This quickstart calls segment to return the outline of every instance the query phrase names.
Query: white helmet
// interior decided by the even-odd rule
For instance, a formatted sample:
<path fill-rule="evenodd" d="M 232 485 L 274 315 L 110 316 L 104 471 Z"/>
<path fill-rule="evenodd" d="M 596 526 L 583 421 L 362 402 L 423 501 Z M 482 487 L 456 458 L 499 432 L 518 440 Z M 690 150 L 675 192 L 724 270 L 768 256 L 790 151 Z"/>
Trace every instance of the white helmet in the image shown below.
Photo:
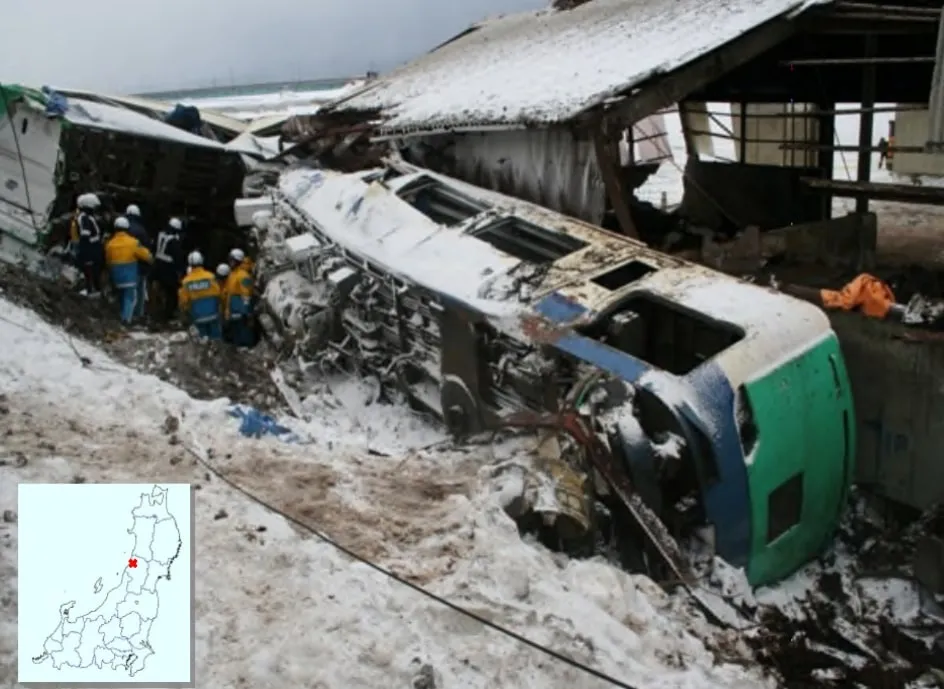
<path fill-rule="evenodd" d="M 229 265 L 222 263 L 217 266 L 216 270 L 216 274 L 220 277 L 227 277 L 231 273 L 231 269 Z"/>
<path fill-rule="evenodd" d="M 269 221 L 272 215 L 270 212 L 261 210 L 253 213 L 252 218 L 252 223 L 258 230 L 263 231 L 268 230 Z"/>
<path fill-rule="evenodd" d="M 199 251 L 194 251 L 189 254 L 188 259 L 188 265 L 192 267 L 202 266 L 204 262 L 204 259 L 202 255 Z"/>
<path fill-rule="evenodd" d="M 114 228 L 121 230 L 126 230 L 130 228 L 130 223 L 127 217 L 123 216 L 120 216 L 114 220 Z"/>
<path fill-rule="evenodd" d="M 230 260 L 236 262 L 241 262 L 245 259 L 245 255 L 243 251 L 239 248 L 235 248 L 230 251 L 229 256 Z"/>
<path fill-rule="evenodd" d="M 94 193 L 90 193 L 86 195 L 86 202 L 91 209 L 95 209 L 101 206 L 101 202 L 98 196 Z"/>
<path fill-rule="evenodd" d="M 140 210 L 138 206 L 134 204 L 129 204 L 126 209 L 126 216 L 135 216 L 140 217 Z"/>
<path fill-rule="evenodd" d="M 81 209 L 86 210 L 90 210 L 95 208 L 95 200 L 97 200 L 97 197 L 90 193 L 80 194 L 77 200 L 77 206 Z"/>
<path fill-rule="evenodd" d="M 179 232 L 182 228 L 182 223 L 180 219 L 173 216 L 169 221 L 169 226 L 173 229 Z"/>

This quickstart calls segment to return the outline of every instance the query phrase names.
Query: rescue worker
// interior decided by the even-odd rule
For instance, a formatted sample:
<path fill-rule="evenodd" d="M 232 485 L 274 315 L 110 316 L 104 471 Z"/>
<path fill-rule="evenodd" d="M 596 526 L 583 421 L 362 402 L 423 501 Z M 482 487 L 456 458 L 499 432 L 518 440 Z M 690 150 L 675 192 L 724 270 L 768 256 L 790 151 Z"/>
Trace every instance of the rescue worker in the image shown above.
<path fill-rule="evenodd" d="M 90 297 L 98 297 L 101 293 L 101 275 L 104 262 L 103 234 L 95 214 L 100 205 L 100 201 L 96 194 L 86 194 L 81 197 L 80 211 L 77 221 L 78 233 L 77 262 L 83 273 L 85 280 L 85 288 L 82 292 Z"/>
<path fill-rule="evenodd" d="M 231 273 L 231 269 L 228 263 L 220 263 L 217 267 L 215 272 L 218 283 L 221 289 L 221 306 L 222 304 L 224 313 L 227 302 L 227 296 L 225 291 L 227 278 Z M 223 340 L 228 342 L 231 340 L 231 336 L 228 325 L 225 319 L 222 322 L 222 336 Z"/>
<path fill-rule="evenodd" d="M 203 267 L 203 255 L 198 251 L 194 251 L 188 257 L 190 272 L 182 279 L 178 297 L 178 301 L 182 312 L 192 323 L 201 337 L 219 341 L 222 337 L 220 314 L 220 302 L 221 290 L 214 275 Z"/>
<path fill-rule="evenodd" d="M 77 254 L 80 234 L 79 231 L 78 219 L 81 213 L 83 205 L 86 203 L 86 194 L 80 194 L 76 200 L 76 207 L 73 212 L 69 227 L 69 233 L 68 252 L 72 259 L 73 263 L 77 264 Z"/>
<path fill-rule="evenodd" d="M 139 282 L 139 263 L 149 263 L 153 261 L 151 252 L 130 234 L 130 222 L 126 217 L 120 216 L 114 222 L 115 233 L 105 245 L 105 256 L 113 284 L 118 293 L 120 308 L 120 320 L 125 325 L 130 325 L 136 313 L 136 302 L 140 298 L 138 294 Z"/>
<path fill-rule="evenodd" d="M 887 164 L 887 162 L 889 143 L 884 137 L 881 137 L 877 145 L 879 155 L 878 168 L 881 169 Z"/>
<path fill-rule="evenodd" d="M 255 341 L 250 321 L 252 310 L 253 280 L 250 272 L 252 265 L 241 249 L 235 248 L 229 253 L 229 264 L 232 270 L 227 278 L 223 292 L 225 296 L 224 311 L 224 323 L 233 344 L 239 347 L 251 347 Z"/>
<path fill-rule="evenodd" d="M 139 207 L 134 204 L 129 204 L 126 209 L 125 216 L 130 224 L 129 234 L 151 253 L 154 251 L 149 235 L 143 223 Z M 139 319 L 144 317 L 148 300 L 148 292 L 147 288 L 150 264 L 142 261 L 138 267 L 138 285 L 135 318 Z"/>
<path fill-rule="evenodd" d="M 163 318 L 168 321 L 172 320 L 178 311 L 178 287 L 186 272 L 186 268 L 181 237 L 182 223 L 178 218 L 170 218 L 167 227 L 158 234 L 155 246 L 152 287 L 163 296 Z"/>

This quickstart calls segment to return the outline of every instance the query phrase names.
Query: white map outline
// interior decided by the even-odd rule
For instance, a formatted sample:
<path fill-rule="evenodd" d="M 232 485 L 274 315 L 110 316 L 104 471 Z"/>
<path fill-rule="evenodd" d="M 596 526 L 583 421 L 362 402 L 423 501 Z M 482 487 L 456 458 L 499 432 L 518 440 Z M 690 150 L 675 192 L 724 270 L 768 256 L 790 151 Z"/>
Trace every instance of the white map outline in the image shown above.
<path fill-rule="evenodd" d="M 78 669 L 107 666 L 114 670 L 123 670 L 132 678 L 145 668 L 146 660 L 154 654 L 149 638 L 152 625 L 161 608 L 156 584 L 163 579 L 170 580 L 173 563 L 180 554 L 183 543 L 177 520 L 167 507 L 169 489 L 154 485 L 150 494 L 141 492 L 139 504 L 131 510 L 132 527 L 127 530 L 135 539 L 128 566 L 123 570 L 118 584 L 109 591 L 101 604 L 86 613 L 73 617 L 71 613 L 77 601 L 71 600 L 60 605 L 60 622 L 45 639 L 42 654 L 32 657 L 33 664 L 42 664 L 50 660 L 56 670 L 71 667 Z M 130 560 L 136 560 L 132 568 Z"/>

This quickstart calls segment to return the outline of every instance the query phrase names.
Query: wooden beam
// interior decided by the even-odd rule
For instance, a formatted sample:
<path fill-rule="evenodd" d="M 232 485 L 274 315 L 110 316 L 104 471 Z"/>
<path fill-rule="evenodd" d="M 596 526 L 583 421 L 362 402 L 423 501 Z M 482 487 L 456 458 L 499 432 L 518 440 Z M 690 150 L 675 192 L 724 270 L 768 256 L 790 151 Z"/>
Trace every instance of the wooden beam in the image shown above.
<path fill-rule="evenodd" d="M 780 64 L 787 67 L 810 66 L 854 66 L 861 65 L 872 66 L 880 64 L 901 64 L 924 63 L 934 63 L 936 59 L 932 56 L 911 56 L 907 57 L 876 57 L 812 59 L 782 60 Z"/>
<path fill-rule="evenodd" d="M 603 121 L 597 120 L 591 130 L 595 155 L 607 195 L 612 205 L 620 227 L 623 234 L 634 239 L 639 239 L 639 235 L 632 217 L 626 198 L 625 192 L 619 174 L 618 166 L 614 162 L 607 139 Z"/>
<path fill-rule="evenodd" d="M 924 15 L 930 16 L 936 21 L 940 14 L 940 8 L 936 8 L 902 5 L 892 5 L 881 2 L 860 2 L 839 0 L 834 5 L 835 10 L 859 10 L 870 11 L 877 10 L 895 13 Z"/>
<path fill-rule="evenodd" d="M 634 122 L 681 101 L 700 88 L 754 59 L 794 35 L 798 31 L 797 22 L 781 18 L 769 21 L 710 52 L 667 74 L 655 76 L 640 86 L 635 93 L 605 108 L 607 113 Z"/>
<path fill-rule="evenodd" d="M 864 111 L 860 114 L 859 133 L 859 150 L 857 165 L 857 178 L 859 182 L 866 183 L 870 182 L 871 166 L 873 156 L 872 151 L 868 149 L 872 146 L 874 115 L 869 109 L 875 107 L 876 89 L 876 65 L 872 63 L 866 65 L 862 72 L 862 98 L 861 105 Z M 877 41 L 875 35 L 866 35 L 865 40 L 865 52 L 864 59 L 869 60 L 874 58 L 877 48 Z M 868 213 L 868 196 L 861 195 L 856 197 L 856 213 Z"/>
<path fill-rule="evenodd" d="M 827 191 L 836 196 L 851 198 L 864 198 L 882 201 L 936 205 L 944 205 L 944 188 L 938 187 L 883 183 L 846 181 L 842 180 L 830 180 L 808 177 L 801 177 L 801 182 L 813 189 Z"/>

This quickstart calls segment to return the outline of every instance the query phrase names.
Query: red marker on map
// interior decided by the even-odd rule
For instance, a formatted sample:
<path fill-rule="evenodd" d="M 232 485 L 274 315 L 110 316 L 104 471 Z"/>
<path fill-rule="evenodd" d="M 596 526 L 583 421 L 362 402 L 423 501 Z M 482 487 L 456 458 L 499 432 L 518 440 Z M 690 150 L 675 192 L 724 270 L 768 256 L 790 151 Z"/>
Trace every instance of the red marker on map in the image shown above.
<path fill-rule="evenodd" d="M 136 568 L 137 566 L 137 560 L 136 558 L 132 558 L 128 560 L 128 567 L 131 568 Z"/>

